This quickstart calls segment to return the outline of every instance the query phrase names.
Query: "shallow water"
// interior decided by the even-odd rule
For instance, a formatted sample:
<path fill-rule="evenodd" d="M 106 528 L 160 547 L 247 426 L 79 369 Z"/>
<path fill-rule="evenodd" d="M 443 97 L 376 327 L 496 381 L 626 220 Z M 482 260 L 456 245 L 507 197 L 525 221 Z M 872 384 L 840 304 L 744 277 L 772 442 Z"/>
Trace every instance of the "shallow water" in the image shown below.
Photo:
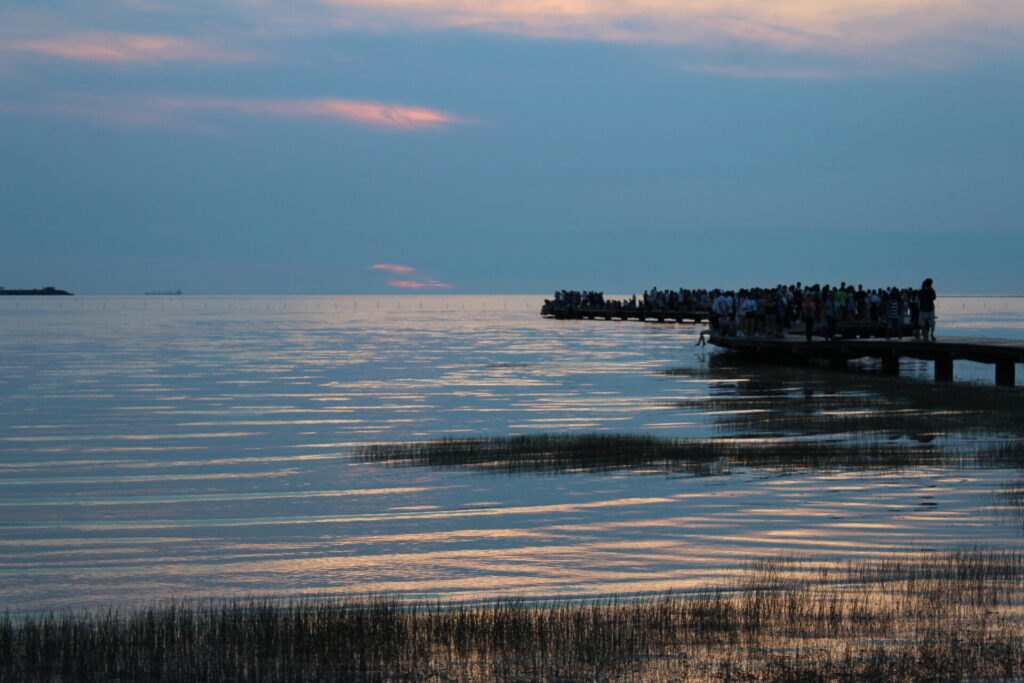
<path fill-rule="evenodd" d="M 357 444 L 538 432 L 638 432 L 685 438 L 723 437 L 712 411 L 678 408 L 676 401 L 728 394 L 744 379 L 700 373 L 717 352 L 695 346 L 700 326 L 627 322 L 544 320 L 537 314 L 542 297 L 183 297 L 0 298 L 0 589 L 5 607 L 17 610 L 130 602 L 162 596 L 388 592 L 471 599 L 500 595 L 585 596 L 691 587 L 737 573 L 747 558 L 795 554 L 835 558 L 964 545 L 1020 546 L 1022 533 L 995 493 L 1016 471 L 933 467 L 877 472 L 741 470 L 697 479 L 655 469 L 598 474 L 502 475 L 366 464 L 351 455 Z M 1024 338 L 1024 298 L 945 298 L 940 301 L 938 334 Z M 991 367 L 958 362 L 957 379 L 992 384 Z M 908 360 L 902 374 L 929 378 L 930 364 Z M 659 375 L 668 368 L 694 368 L 692 376 Z"/>

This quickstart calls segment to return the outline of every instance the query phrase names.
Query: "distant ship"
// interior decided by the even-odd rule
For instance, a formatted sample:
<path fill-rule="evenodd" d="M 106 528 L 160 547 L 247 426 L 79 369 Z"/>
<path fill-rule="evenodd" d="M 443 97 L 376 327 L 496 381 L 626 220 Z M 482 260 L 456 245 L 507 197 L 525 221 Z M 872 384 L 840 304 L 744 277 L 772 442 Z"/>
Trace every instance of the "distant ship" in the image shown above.
<path fill-rule="evenodd" d="M 70 292 L 50 286 L 34 289 L 6 289 L 0 285 L 0 295 L 14 295 L 18 296 L 31 295 L 73 295 Z"/>
<path fill-rule="evenodd" d="M 182 291 L 180 289 L 176 290 L 168 290 L 150 291 L 146 291 L 144 295 L 161 295 L 159 296 L 168 295 L 182 295 Z"/>

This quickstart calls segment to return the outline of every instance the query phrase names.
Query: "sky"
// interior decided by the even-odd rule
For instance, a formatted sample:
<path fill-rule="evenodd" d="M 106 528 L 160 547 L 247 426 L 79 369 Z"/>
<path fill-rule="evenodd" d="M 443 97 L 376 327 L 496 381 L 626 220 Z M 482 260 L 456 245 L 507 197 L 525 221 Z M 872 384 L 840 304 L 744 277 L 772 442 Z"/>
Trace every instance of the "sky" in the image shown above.
<path fill-rule="evenodd" d="M 932 276 L 940 293 L 1024 293 L 1024 2 L 1010 0 L 0 0 L 0 287 L 58 286 L 81 294 L 131 294 L 176 288 L 192 294 L 543 293 L 565 288 L 627 293 L 649 288 L 763 285 L 794 281 L 910 285 Z"/>

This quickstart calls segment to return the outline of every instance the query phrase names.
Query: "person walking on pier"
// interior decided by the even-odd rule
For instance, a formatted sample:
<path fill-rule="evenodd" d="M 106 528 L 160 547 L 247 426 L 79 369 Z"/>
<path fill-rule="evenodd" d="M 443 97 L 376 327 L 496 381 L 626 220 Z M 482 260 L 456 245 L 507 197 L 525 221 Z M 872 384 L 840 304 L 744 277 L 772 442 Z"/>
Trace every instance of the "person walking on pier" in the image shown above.
<path fill-rule="evenodd" d="M 921 329 L 922 337 L 925 341 L 935 341 L 935 301 L 937 297 L 936 293 L 933 287 L 933 280 L 927 277 L 923 282 L 918 295 L 919 299 L 919 324 Z"/>

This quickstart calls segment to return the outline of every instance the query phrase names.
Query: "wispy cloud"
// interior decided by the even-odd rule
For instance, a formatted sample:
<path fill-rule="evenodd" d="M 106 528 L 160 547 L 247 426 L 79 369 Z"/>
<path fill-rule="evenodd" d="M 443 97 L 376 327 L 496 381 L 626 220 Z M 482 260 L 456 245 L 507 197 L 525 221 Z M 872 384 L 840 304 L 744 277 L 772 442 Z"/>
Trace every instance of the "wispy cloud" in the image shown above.
<path fill-rule="evenodd" d="M 198 97 L 132 97 L 71 95 L 42 102 L 0 103 L 0 111 L 36 112 L 87 118 L 101 122 L 147 126 L 192 125 L 197 122 L 192 115 L 206 111 L 222 111 L 249 116 L 267 116 L 297 118 L 319 118 L 360 124 L 383 129 L 400 130 L 432 129 L 469 121 L 451 113 L 423 107 L 342 99 L 248 100 Z"/>
<path fill-rule="evenodd" d="M 828 80 L 856 75 L 874 75 L 873 71 L 868 70 L 863 67 L 855 68 L 849 65 L 835 65 L 808 67 L 761 64 L 755 66 L 730 64 L 684 64 L 679 67 L 684 71 L 741 79 L 786 80 Z"/>
<path fill-rule="evenodd" d="M 419 280 L 394 280 L 387 283 L 394 288 L 419 290 L 426 289 L 453 289 L 453 285 L 432 279 L 423 279 Z M 383 263 L 385 264 L 377 264 L 367 267 L 371 270 L 380 270 L 406 274 L 414 272 L 415 268 L 408 266 Z"/>
<path fill-rule="evenodd" d="M 455 30 L 556 40 L 612 42 L 686 48 L 699 70 L 744 78 L 819 78 L 851 73 L 879 73 L 874 64 L 942 68 L 968 61 L 988 50 L 1024 51 L 1024 2 L 1009 0 L 213 0 L 201 3 L 168 3 L 146 0 L 120 0 L 120 5 L 151 16 L 146 26 L 154 26 L 152 16 L 172 16 L 193 26 L 192 38 L 167 29 L 157 33 L 78 30 L 43 9 L 23 10 L 3 27 L 5 16 L 0 14 L 0 50 L 49 58 L 99 63 L 159 63 L 185 60 L 219 62 L 254 60 L 259 53 L 270 60 L 279 48 L 274 39 L 301 40 L 303 35 L 330 31 Z M 323 100 L 279 107 L 277 114 L 337 116 L 378 125 L 412 128 L 450 123 L 450 119 L 436 119 L 438 112 L 378 103 Z M 728 57 L 753 53 L 755 62 L 762 51 L 789 58 L 792 63 L 765 70 L 733 63 Z M 79 13 L 60 19 L 86 26 L 94 11 L 82 0 Z M 246 53 L 226 48 L 224 44 L 247 45 Z M 210 40 L 212 24 L 225 29 Z M 837 58 L 848 61 L 851 66 L 832 62 Z"/>
<path fill-rule="evenodd" d="M 133 63 L 179 61 L 192 61 L 236 62 L 252 60 L 250 55 L 221 49 L 203 42 L 176 36 L 133 33 L 108 33 L 86 32 L 64 34 L 59 36 L 5 43 L 2 47 L 9 51 L 28 53 L 53 58 L 88 62 Z"/>
<path fill-rule="evenodd" d="M 375 270 L 382 270 L 400 273 L 410 273 L 415 270 L 413 267 L 393 264 L 375 264 L 368 267 L 368 269 Z"/>
<path fill-rule="evenodd" d="M 433 280 L 421 281 L 415 281 L 402 280 L 398 281 L 390 281 L 388 284 L 393 287 L 408 289 L 453 289 L 453 285 Z"/>
<path fill-rule="evenodd" d="M 242 100 L 210 99 L 180 100 L 170 104 L 193 109 L 221 109 L 250 114 L 260 114 L 293 117 L 321 117 L 347 120 L 377 127 L 409 130 L 428 128 L 436 128 L 455 123 L 466 123 L 465 119 L 444 111 L 422 107 L 398 104 L 330 98 L 322 99 L 288 100 Z"/>
<path fill-rule="evenodd" d="M 757 47 L 788 53 L 823 54 L 933 66 L 955 61 L 977 48 L 1024 49 L 1024 3 L 1007 0 L 502 0 L 316 0 L 325 8 L 324 20 L 349 27 L 361 25 L 374 28 L 461 29 L 478 32 L 513 34 L 539 38 L 688 46 L 702 50 L 727 51 Z"/>

